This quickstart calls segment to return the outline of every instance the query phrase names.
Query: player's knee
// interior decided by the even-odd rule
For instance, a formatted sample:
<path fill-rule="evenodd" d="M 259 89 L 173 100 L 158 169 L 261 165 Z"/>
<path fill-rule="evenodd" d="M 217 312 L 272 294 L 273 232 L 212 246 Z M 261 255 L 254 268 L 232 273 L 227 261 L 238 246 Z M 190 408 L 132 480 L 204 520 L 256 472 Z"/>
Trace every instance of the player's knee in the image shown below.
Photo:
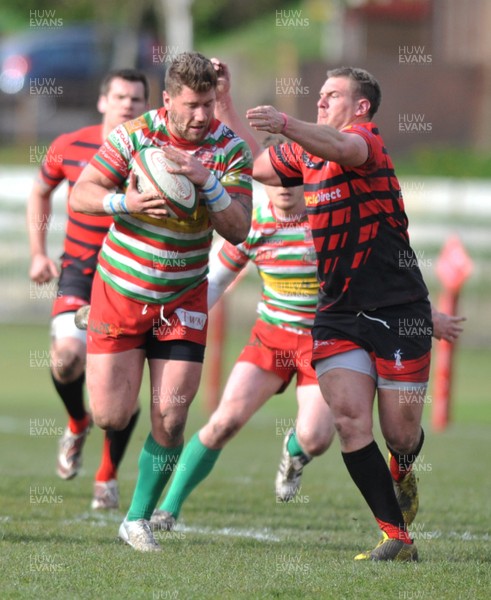
<path fill-rule="evenodd" d="M 394 430 L 384 435 L 386 441 L 390 448 L 400 454 L 407 454 L 412 453 L 419 443 L 421 435 L 421 428 L 418 426 L 417 430 L 413 431 L 408 429 L 402 429 L 398 431 Z"/>
<path fill-rule="evenodd" d="M 187 415 L 187 411 L 178 411 L 180 412 L 172 411 L 164 411 L 161 415 L 164 433 L 170 444 L 171 443 L 179 443 L 183 435 L 185 427 Z"/>
<path fill-rule="evenodd" d="M 74 351 L 66 348 L 57 351 L 53 351 L 52 356 L 52 369 L 55 377 L 62 383 L 69 383 L 76 380 L 83 373 L 85 366 L 85 360 L 84 356 Z"/>
<path fill-rule="evenodd" d="M 169 423 L 165 429 L 168 436 L 171 440 L 176 440 L 180 439 L 183 435 L 184 430 L 185 426 L 185 421 L 174 421 Z"/>
<path fill-rule="evenodd" d="M 297 438 L 300 445 L 305 452 L 312 456 L 318 456 L 325 452 L 331 443 L 333 431 L 327 430 L 309 432 L 297 429 Z"/>
<path fill-rule="evenodd" d="M 226 419 L 217 419 L 212 421 L 209 428 L 214 445 L 221 446 L 234 436 L 240 429 L 242 425 L 240 421 L 234 418 L 228 418 Z"/>
<path fill-rule="evenodd" d="M 103 430 L 108 430 L 110 429 L 118 431 L 125 429 L 129 422 L 132 415 L 126 412 L 122 413 L 116 412 L 110 413 L 102 412 L 98 412 L 92 408 L 92 417 L 95 424 Z"/>
<path fill-rule="evenodd" d="M 336 418 L 334 422 L 334 426 L 342 443 L 348 444 L 354 440 L 358 436 L 360 432 L 354 419 L 345 415 L 341 415 Z"/>

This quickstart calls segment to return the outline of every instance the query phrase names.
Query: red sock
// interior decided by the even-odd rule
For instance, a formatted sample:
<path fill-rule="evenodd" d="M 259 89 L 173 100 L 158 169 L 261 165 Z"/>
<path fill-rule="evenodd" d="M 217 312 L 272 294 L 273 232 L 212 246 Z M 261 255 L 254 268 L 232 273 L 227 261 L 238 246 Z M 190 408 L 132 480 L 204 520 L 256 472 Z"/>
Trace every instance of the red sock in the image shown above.
<path fill-rule="evenodd" d="M 90 415 L 86 414 L 84 418 L 80 420 L 73 419 L 72 417 L 69 417 L 68 425 L 71 432 L 77 435 L 81 434 L 89 425 L 91 421 Z"/>
<path fill-rule="evenodd" d="M 111 454 L 110 450 L 111 444 L 111 438 L 110 440 L 106 431 L 104 438 L 101 462 L 98 470 L 95 476 L 95 481 L 106 482 L 113 479 L 117 479 L 117 466 L 113 462 L 111 458 Z"/>
<path fill-rule="evenodd" d="M 406 526 L 402 527 L 398 526 L 376 519 L 377 522 L 381 530 L 385 532 L 390 539 L 395 539 L 400 540 L 407 544 L 411 544 L 413 543 L 407 531 Z"/>
<path fill-rule="evenodd" d="M 391 454 L 389 465 L 389 468 L 393 479 L 397 482 L 401 482 L 404 478 L 412 469 L 412 465 L 409 465 L 409 468 L 404 468 L 399 462 L 395 456 Z"/>

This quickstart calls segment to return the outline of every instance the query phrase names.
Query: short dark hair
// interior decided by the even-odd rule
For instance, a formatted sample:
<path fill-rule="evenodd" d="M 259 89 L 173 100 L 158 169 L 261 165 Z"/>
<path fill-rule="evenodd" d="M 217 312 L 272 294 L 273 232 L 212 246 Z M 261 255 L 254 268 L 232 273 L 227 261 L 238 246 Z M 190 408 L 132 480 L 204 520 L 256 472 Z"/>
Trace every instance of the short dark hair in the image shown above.
<path fill-rule="evenodd" d="M 185 86 L 196 92 L 207 92 L 211 89 L 215 89 L 217 85 L 217 74 L 212 62 L 202 54 L 197 52 L 185 52 L 178 55 L 169 66 L 165 75 L 165 89 L 170 96 L 175 96 L 179 94 Z"/>
<path fill-rule="evenodd" d="M 148 80 L 145 74 L 141 71 L 134 69 L 116 69 L 108 72 L 100 84 L 100 95 L 107 95 L 113 80 L 119 78 L 131 82 L 141 82 L 144 89 L 144 95 L 145 101 L 148 101 L 150 92 Z"/>
<path fill-rule="evenodd" d="M 355 93 L 358 98 L 365 98 L 369 100 L 370 104 L 369 117 L 372 118 L 379 108 L 381 101 L 381 90 L 378 82 L 373 75 L 364 69 L 352 67 L 341 67 L 327 70 L 327 78 L 336 77 L 345 77 L 356 83 Z"/>

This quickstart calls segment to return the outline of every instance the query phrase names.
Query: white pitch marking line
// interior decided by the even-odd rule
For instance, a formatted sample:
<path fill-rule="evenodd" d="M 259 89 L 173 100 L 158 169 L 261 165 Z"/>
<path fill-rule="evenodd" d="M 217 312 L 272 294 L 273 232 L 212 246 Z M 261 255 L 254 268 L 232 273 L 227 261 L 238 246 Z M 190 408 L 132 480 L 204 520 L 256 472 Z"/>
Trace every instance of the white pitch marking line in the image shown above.
<path fill-rule="evenodd" d="M 213 529 L 204 527 L 200 527 L 177 525 L 174 531 L 180 531 L 184 532 L 223 536 L 232 537 L 236 537 L 251 538 L 260 541 L 270 541 L 279 542 L 283 540 L 266 529 L 259 530 L 249 529 L 241 529 L 229 527 L 218 529 Z"/>

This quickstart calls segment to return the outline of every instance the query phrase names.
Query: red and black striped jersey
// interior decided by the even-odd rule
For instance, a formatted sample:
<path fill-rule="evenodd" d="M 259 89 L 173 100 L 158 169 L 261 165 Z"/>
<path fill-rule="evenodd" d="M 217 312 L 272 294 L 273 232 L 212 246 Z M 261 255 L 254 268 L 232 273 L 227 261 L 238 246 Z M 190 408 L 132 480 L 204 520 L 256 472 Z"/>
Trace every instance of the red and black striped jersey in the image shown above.
<path fill-rule="evenodd" d="M 68 193 L 69 197 L 73 187 L 85 166 L 88 164 L 103 142 L 102 133 L 102 124 L 83 128 L 73 132 L 61 135 L 52 142 L 41 167 L 39 176 L 41 181 L 54 190 L 63 180 L 67 180 L 69 188 Z M 103 217 L 77 213 L 72 210 L 67 199 L 67 217 L 66 233 L 64 243 L 64 263 L 74 258 L 82 260 L 93 259 L 94 263 L 108 229 L 113 220 L 111 216 Z"/>
<path fill-rule="evenodd" d="M 408 223 L 400 187 L 391 161 L 375 123 L 365 123 L 348 126 L 342 131 L 362 136 L 367 143 L 369 152 L 367 161 L 360 167 L 344 167 L 334 162 L 322 159 L 307 152 L 297 143 L 289 143 L 269 148 L 271 163 L 285 186 L 304 185 L 305 200 L 318 262 L 317 275 L 320 283 L 319 310 L 363 310 L 412 302 L 429 295 L 409 241 Z"/>

